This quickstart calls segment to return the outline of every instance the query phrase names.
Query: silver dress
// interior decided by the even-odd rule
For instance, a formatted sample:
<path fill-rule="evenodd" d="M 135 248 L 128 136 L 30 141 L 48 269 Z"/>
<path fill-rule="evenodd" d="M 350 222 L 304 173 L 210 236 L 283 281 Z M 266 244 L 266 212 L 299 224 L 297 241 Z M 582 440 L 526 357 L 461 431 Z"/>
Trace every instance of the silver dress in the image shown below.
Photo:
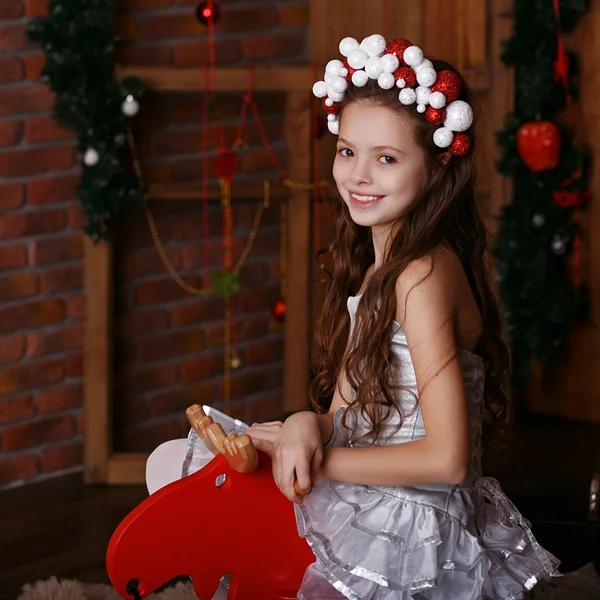
<path fill-rule="evenodd" d="M 464 350 L 459 351 L 469 409 L 471 455 L 467 478 L 462 485 L 422 485 L 410 487 L 367 486 L 324 480 L 295 508 L 299 533 L 310 545 L 317 559 L 307 570 L 298 598 L 304 600 L 348 599 L 353 600 L 407 600 L 411 598 L 434 600 L 519 600 L 540 581 L 557 574 L 558 560 L 539 545 L 533 536 L 530 526 L 492 478 L 481 477 L 484 370 L 481 358 Z M 398 414 L 383 425 L 381 443 L 399 444 L 423 438 L 426 434 L 420 408 L 415 402 L 417 391 L 416 378 L 404 333 L 396 322 L 391 341 L 394 354 L 398 357 L 398 381 L 407 391 L 398 392 L 398 402 L 405 418 L 400 429 L 394 433 L 398 423 Z M 334 416 L 334 433 L 329 445 L 334 447 L 369 445 L 368 441 L 353 441 L 367 430 L 358 413 L 351 412 L 349 422 L 358 428 L 354 434 L 342 426 L 342 406 Z M 360 297 L 349 297 L 348 308 L 353 323 Z"/>

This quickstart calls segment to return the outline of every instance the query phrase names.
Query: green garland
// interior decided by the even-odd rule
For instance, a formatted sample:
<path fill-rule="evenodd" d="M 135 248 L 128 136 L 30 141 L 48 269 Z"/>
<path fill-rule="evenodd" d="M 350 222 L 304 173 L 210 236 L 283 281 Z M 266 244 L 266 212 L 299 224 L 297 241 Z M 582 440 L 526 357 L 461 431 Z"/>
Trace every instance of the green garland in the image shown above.
<path fill-rule="evenodd" d="M 31 21 L 27 30 L 27 39 L 40 45 L 47 59 L 41 74 L 55 93 L 54 117 L 60 124 L 77 132 L 77 145 L 81 158 L 81 178 L 78 188 L 78 195 L 85 213 L 85 231 L 95 242 L 108 237 L 126 212 L 143 207 L 143 196 L 134 174 L 124 169 L 128 118 L 123 111 L 123 102 L 136 103 L 144 91 L 136 78 L 117 79 L 114 72 L 113 53 L 117 39 L 113 32 L 116 20 L 118 0 L 51 0 L 48 15 Z"/>
<path fill-rule="evenodd" d="M 584 314 L 584 297 L 581 286 L 575 282 L 570 267 L 577 227 L 573 217 L 575 208 L 560 206 L 554 196 L 559 189 L 571 193 L 583 192 L 587 186 L 587 165 L 582 150 L 574 145 L 571 134 L 559 126 L 561 147 L 558 165 L 552 169 L 534 172 L 522 161 L 517 148 L 517 131 L 526 123 L 555 120 L 567 103 L 567 91 L 563 83 L 556 81 L 554 63 L 557 57 L 557 27 L 552 0 L 514 0 L 514 35 L 504 43 L 503 63 L 516 69 L 515 110 L 507 119 L 505 129 L 497 135 L 503 153 L 497 169 L 514 180 L 513 202 L 503 208 L 494 248 L 505 321 L 512 351 L 512 370 L 515 384 L 524 382 L 529 376 L 532 362 L 549 363 L 563 344 L 572 324 Z M 580 18 L 587 10 L 587 0 L 559 0 L 561 31 L 572 31 Z M 569 57 L 570 78 L 569 93 L 574 98 L 576 91 L 571 83 L 575 68 L 573 57 Z"/>

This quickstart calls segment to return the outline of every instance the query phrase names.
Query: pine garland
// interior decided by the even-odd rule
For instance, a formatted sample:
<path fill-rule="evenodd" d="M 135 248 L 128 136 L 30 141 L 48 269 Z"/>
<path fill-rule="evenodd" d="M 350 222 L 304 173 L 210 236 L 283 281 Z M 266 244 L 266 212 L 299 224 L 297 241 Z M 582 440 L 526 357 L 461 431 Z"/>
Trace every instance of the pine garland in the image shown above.
<path fill-rule="evenodd" d="M 123 102 L 137 102 L 143 92 L 142 84 L 135 78 L 117 79 L 114 72 L 113 55 L 117 39 L 113 32 L 116 20 L 117 0 L 51 0 L 48 15 L 31 21 L 27 30 L 27 39 L 41 46 L 46 59 L 41 75 L 56 95 L 53 111 L 55 119 L 62 125 L 77 132 L 77 145 L 81 158 L 81 179 L 78 186 L 78 196 L 83 206 L 85 217 L 85 231 L 95 241 L 108 237 L 127 212 L 143 207 L 143 197 L 134 174 L 123 168 L 128 117 L 123 112 Z"/>
<path fill-rule="evenodd" d="M 563 345 L 571 325 L 585 313 L 584 292 L 577 275 L 577 257 L 578 229 L 575 217 L 580 209 L 571 202 L 563 203 L 564 198 L 577 201 L 585 197 L 588 177 L 587 161 L 582 150 L 574 144 L 571 133 L 557 122 L 570 98 L 575 99 L 577 91 L 574 86 L 575 60 L 569 55 L 567 86 L 557 75 L 556 61 L 562 32 L 571 32 L 587 9 L 587 0 L 559 0 L 560 21 L 558 25 L 552 0 L 514 0 L 514 33 L 505 43 L 502 61 L 515 69 L 515 108 L 497 138 L 502 150 L 502 157 L 497 166 L 498 170 L 514 180 L 513 201 L 502 209 L 494 250 L 498 271 L 499 287 L 512 354 L 512 369 L 515 383 L 523 383 L 529 376 L 532 362 L 549 363 Z M 520 156 L 518 149 L 518 132 L 524 125 L 549 121 L 558 127 L 560 134 L 560 153 L 557 167 L 538 171 L 531 170 Z"/>

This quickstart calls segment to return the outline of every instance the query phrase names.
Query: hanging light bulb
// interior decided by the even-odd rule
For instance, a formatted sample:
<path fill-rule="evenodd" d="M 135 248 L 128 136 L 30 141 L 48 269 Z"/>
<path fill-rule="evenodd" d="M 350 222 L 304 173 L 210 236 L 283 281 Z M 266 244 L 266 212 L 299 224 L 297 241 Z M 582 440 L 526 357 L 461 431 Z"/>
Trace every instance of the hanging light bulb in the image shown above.
<path fill-rule="evenodd" d="M 220 9 L 218 5 L 213 2 L 207 1 L 201 2 L 196 11 L 196 16 L 199 22 L 208 27 L 210 21 L 214 24 L 218 22 L 220 18 Z"/>

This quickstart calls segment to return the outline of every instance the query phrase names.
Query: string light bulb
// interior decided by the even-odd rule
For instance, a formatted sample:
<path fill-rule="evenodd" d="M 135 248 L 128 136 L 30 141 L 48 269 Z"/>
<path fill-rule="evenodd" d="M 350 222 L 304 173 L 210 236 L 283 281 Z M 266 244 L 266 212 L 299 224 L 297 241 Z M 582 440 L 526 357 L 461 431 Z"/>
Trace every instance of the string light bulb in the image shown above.
<path fill-rule="evenodd" d="M 216 3 L 209 1 L 201 2 L 196 11 L 196 15 L 199 22 L 206 26 L 208 26 L 211 21 L 214 24 L 218 22 L 220 18 L 220 8 Z"/>

